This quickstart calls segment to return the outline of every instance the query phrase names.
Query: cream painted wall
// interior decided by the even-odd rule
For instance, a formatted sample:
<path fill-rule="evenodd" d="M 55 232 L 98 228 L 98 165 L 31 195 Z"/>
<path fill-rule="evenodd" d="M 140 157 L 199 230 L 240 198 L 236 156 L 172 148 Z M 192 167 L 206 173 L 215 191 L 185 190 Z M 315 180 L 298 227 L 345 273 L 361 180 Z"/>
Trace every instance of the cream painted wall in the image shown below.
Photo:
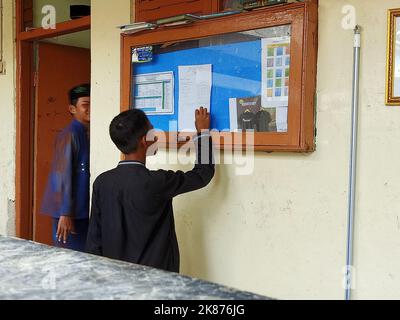
<path fill-rule="evenodd" d="M 385 82 L 387 19 L 387 8 L 400 8 L 400 2 L 395 0 L 375 1 L 368 1 L 369 5 L 365 6 L 365 1 L 359 0 L 354 2 L 358 15 L 358 23 L 364 27 L 363 42 L 361 92 L 360 141 L 357 220 L 355 238 L 355 263 L 357 275 L 357 287 L 355 298 L 362 299 L 400 299 L 400 259 L 398 254 L 400 247 L 400 169 L 398 165 L 400 158 L 399 146 L 400 136 L 400 107 L 385 107 Z M 329 84 L 332 80 L 332 75 L 326 78 L 330 70 L 326 72 L 320 71 L 320 80 Z M 339 4 L 347 4 L 349 1 L 340 1 Z M 337 59 L 342 58 L 338 54 Z"/>
<path fill-rule="evenodd" d="M 106 1 L 93 1 L 92 6 L 92 26 L 91 33 L 92 41 L 92 80 L 91 87 L 92 91 L 91 102 L 91 135 L 92 139 L 91 156 L 91 170 L 92 182 L 100 174 L 104 171 L 114 166 L 119 160 L 120 155 L 116 151 L 108 135 L 108 126 L 115 115 L 119 113 L 120 105 L 120 33 L 116 26 L 130 23 L 130 0 L 119 0 L 114 2 Z"/>
<path fill-rule="evenodd" d="M 360 149 L 355 246 L 356 278 L 355 298 L 400 298 L 400 259 L 398 255 L 400 247 L 400 178 L 398 141 L 400 141 L 400 109 L 384 106 L 386 46 L 386 13 L 389 8 L 399 7 L 398 0 L 320 0 L 318 76 L 317 151 L 311 154 L 256 154 L 254 175 L 246 177 L 235 176 L 233 165 L 219 165 L 215 179 L 207 189 L 177 198 L 174 202 L 178 237 L 181 244 L 182 273 L 282 299 L 344 299 L 342 283 L 345 260 L 347 212 L 347 196 L 353 45 L 352 31 L 341 29 L 343 5 L 355 6 L 358 21 L 363 27 L 360 122 Z M 111 119 L 119 110 L 119 38 L 114 26 L 129 22 L 129 0 L 110 3 L 101 1 L 93 2 L 93 114 L 92 137 L 96 137 L 92 149 L 93 179 L 103 171 L 115 166 L 120 156 L 108 138 L 107 127 Z M 187 169 L 191 167 L 161 165 L 162 167 Z M 166 155 L 160 152 L 159 159 Z"/>
<path fill-rule="evenodd" d="M 0 127 L 0 221 L 0 234 L 5 235 L 5 234 L 12 235 L 15 233 L 15 207 L 14 203 L 15 197 L 15 71 L 15 64 L 14 59 L 15 55 L 13 38 L 14 34 L 13 28 L 14 22 L 13 6 L 11 1 L 3 1 L 4 11 L 3 22 L 4 30 L 3 34 L 4 40 L 4 51 L 3 58 L 6 64 L 6 75 L 0 75 L 0 106 L 2 114 L 2 119 Z M 0 29 L 3 27 L 0 24 Z"/>
<path fill-rule="evenodd" d="M 44 16 L 42 13 L 43 6 L 47 5 L 51 5 L 55 7 L 56 11 L 56 22 L 62 22 L 70 20 L 70 16 L 69 5 L 90 5 L 92 0 L 33 0 L 34 6 L 34 27 L 41 27 L 42 20 Z M 90 31 L 83 31 L 72 34 L 61 36 L 50 39 L 45 40 L 45 42 L 56 43 L 56 44 L 72 46 L 86 48 L 90 48 Z"/>

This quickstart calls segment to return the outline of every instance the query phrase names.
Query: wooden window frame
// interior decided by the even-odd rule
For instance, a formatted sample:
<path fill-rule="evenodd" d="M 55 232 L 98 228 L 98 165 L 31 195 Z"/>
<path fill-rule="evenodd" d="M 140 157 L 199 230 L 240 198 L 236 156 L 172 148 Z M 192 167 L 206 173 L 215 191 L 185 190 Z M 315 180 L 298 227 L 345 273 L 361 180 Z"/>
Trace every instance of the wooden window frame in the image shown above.
<path fill-rule="evenodd" d="M 31 22 L 31 15 L 26 15 L 27 8 L 24 7 L 24 0 L 15 0 L 16 16 L 16 58 L 17 62 L 16 75 L 16 163 L 15 189 L 16 223 L 16 236 L 28 240 L 33 240 L 33 194 L 34 190 L 33 185 L 33 160 L 34 152 L 33 148 L 34 130 L 34 89 L 33 85 L 34 81 L 34 49 L 33 45 L 34 41 L 45 39 L 86 30 L 89 30 L 91 26 L 91 20 L 89 16 L 56 24 L 56 29 L 49 29 L 37 28 L 26 30 L 26 28 Z"/>
<path fill-rule="evenodd" d="M 216 19 L 196 22 L 188 26 L 159 28 L 154 30 L 132 35 L 121 35 L 121 110 L 126 111 L 131 104 L 131 77 L 132 73 L 131 54 L 131 48 L 149 45 L 156 45 L 168 42 L 186 41 L 223 34 L 292 24 L 290 87 L 288 125 L 288 133 L 255 133 L 254 150 L 271 152 L 276 151 L 303 152 L 311 152 L 315 150 L 315 101 L 318 37 L 318 0 L 311 0 L 301 3 L 296 3 L 273 6 L 262 9 Z M 170 133 L 166 141 L 160 140 L 162 147 L 178 143 L 180 133 Z M 239 137 L 240 133 L 224 133 L 225 140 L 238 141 L 245 141 L 245 137 Z M 235 146 L 233 142 L 231 147 L 236 148 L 245 147 L 245 142 Z M 217 141 L 216 144 L 220 147 L 228 148 Z M 183 133 L 184 137 L 189 134 Z"/>
<path fill-rule="evenodd" d="M 204 2 L 203 13 L 205 14 L 216 13 L 221 11 L 223 0 L 207 0 L 205 1 Z M 136 17 L 138 21 L 144 19 L 141 19 L 142 16 L 140 11 L 142 7 L 142 6 L 139 1 L 140 0 L 131 0 L 132 16 L 132 17 Z M 167 15 L 160 17 L 155 18 L 157 19 L 146 19 L 150 21 L 160 19 L 171 16 L 167 14 Z M 183 8 L 185 5 L 183 2 L 181 5 Z M 164 13 L 165 12 L 169 10 L 163 9 Z M 191 1 L 187 1 L 189 6 Z M 190 13 L 188 12 L 183 12 L 186 13 Z"/>

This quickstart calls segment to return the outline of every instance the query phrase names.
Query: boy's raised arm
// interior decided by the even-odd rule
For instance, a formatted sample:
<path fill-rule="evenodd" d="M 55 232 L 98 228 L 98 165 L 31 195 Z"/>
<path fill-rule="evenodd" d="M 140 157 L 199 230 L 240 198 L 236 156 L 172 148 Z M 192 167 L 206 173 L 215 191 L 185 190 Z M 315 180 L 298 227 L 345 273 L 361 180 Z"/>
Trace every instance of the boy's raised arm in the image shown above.
<path fill-rule="evenodd" d="M 160 195 L 167 198 L 172 198 L 178 195 L 200 189 L 208 185 L 215 173 L 215 167 L 213 153 L 212 140 L 209 132 L 210 126 L 210 115 L 206 109 L 202 108 L 196 110 L 196 122 L 197 135 L 193 140 L 196 151 L 196 160 L 194 168 L 190 171 L 186 172 L 178 171 L 165 171 L 161 170 L 156 172 L 157 178 L 156 180 L 158 185 L 156 187 L 159 191 Z"/>

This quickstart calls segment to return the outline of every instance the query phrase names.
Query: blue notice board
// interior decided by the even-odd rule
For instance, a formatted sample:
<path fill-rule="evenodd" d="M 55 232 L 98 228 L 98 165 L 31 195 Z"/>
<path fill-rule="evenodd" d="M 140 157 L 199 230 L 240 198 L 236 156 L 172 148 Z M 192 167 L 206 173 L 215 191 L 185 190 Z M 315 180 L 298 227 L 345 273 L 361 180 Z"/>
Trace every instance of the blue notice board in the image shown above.
<path fill-rule="evenodd" d="M 178 122 L 179 102 L 179 77 L 178 66 L 212 64 L 212 70 L 211 115 L 212 120 L 211 125 L 212 129 L 223 130 L 230 130 L 229 98 L 241 98 L 252 97 L 261 95 L 262 68 L 261 55 L 261 40 L 252 40 L 249 41 L 187 49 L 159 54 L 155 54 L 151 62 L 140 64 L 134 64 L 132 68 L 133 72 L 132 76 L 150 73 L 166 72 L 171 71 L 174 73 L 174 115 L 150 115 L 149 118 L 155 128 L 165 131 L 170 131 L 170 121 L 174 121 Z"/>

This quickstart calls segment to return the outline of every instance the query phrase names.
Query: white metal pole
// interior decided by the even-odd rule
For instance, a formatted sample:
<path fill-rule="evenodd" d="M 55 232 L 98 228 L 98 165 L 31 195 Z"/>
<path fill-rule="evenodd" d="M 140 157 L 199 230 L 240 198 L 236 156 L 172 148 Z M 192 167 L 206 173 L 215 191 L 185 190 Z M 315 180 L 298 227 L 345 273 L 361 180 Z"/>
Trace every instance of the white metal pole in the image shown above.
<path fill-rule="evenodd" d="M 354 233 L 355 202 L 356 190 L 357 146 L 358 120 L 359 98 L 359 85 L 360 63 L 361 39 L 361 28 L 357 25 L 354 30 L 354 57 L 353 80 L 352 109 L 352 120 L 351 143 L 351 152 L 349 182 L 349 196 L 348 219 L 347 248 L 346 267 L 346 300 L 351 300 L 353 276 L 354 267 L 353 266 Z"/>

